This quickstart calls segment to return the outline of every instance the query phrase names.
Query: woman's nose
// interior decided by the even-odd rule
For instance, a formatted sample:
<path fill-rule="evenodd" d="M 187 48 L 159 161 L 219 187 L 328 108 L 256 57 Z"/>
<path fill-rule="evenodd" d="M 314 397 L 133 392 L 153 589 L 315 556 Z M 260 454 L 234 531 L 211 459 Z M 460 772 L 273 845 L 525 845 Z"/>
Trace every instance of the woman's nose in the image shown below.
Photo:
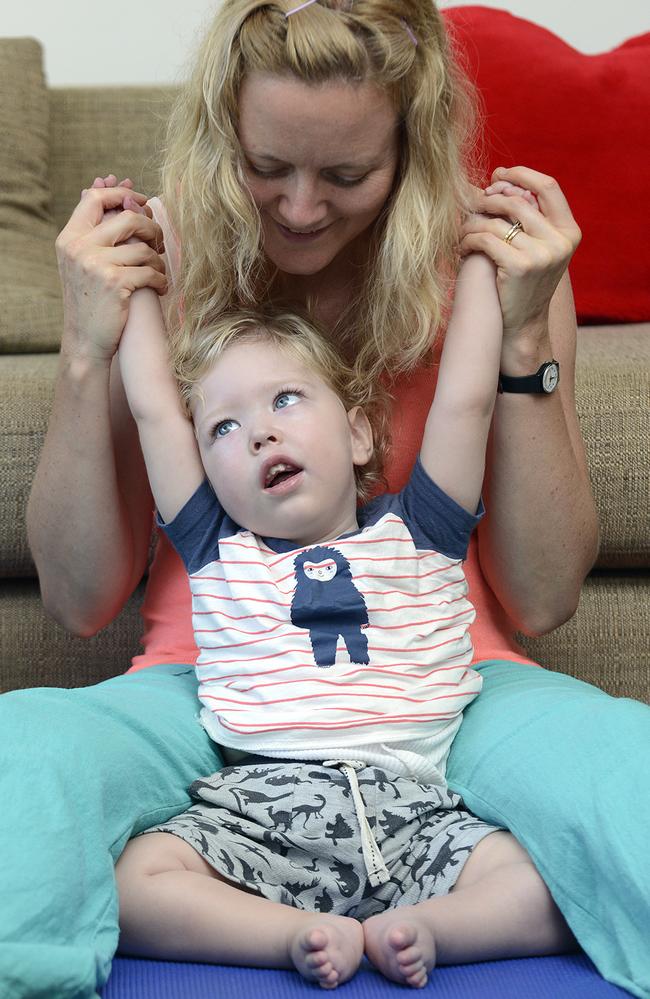
<path fill-rule="evenodd" d="M 327 211 L 320 194 L 318 179 L 305 176 L 295 175 L 287 179 L 287 184 L 280 199 L 279 207 L 282 223 L 293 229 L 305 231 L 319 227 L 326 217 Z"/>

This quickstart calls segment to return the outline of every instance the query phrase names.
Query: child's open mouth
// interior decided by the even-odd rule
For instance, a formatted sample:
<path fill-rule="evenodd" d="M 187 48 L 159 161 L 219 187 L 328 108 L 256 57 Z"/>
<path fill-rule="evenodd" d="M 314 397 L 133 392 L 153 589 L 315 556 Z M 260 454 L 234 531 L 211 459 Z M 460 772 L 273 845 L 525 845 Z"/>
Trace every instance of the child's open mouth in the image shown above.
<path fill-rule="evenodd" d="M 274 493 L 274 494 L 286 492 L 295 487 L 298 483 L 302 476 L 302 469 L 290 463 L 281 461 L 272 464 L 263 470 L 263 487 L 265 491 Z"/>

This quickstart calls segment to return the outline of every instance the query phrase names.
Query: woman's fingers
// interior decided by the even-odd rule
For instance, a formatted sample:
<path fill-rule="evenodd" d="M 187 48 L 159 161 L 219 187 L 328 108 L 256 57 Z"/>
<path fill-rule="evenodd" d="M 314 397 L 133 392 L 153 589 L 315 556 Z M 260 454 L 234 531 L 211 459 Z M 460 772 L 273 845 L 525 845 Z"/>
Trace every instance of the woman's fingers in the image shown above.
<path fill-rule="evenodd" d="M 536 322 L 547 315 L 551 297 L 580 239 L 580 233 L 562 192 L 554 179 L 525 167 L 495 170 L 491 184 L 483 191 L 474 191 L 475 212 L 466 218 L 461 229 L 460 255 L 479 252 L 489 257 L 497 267 L 497 285 L 507 336 L 515 336 L 534 322 L 537 329 L 544 329 L 544 323 Z"/>
<path fill-rule="evenodd" d="M 542 212 L 554 225 L 564 227 L 577 227 L 567 200 L 559 184 L 553 177 L 523 166 L 517 166 L 509 168 L 499 167 L 493 173 L 491 182 L 507 181 L 531 191 L 536 197 Z"/>
<path fill-rule="evenodd" d="M 491 248 L 488 254 L 498 266 L 507 267 L 509 271 L 518 270 L 518 266 L 524 263 L 522 256 L 525 251 L 527 260 L 534 261 L 538 256 L 546 260 L 548 255 L 537 252 L 541 244 L 527 236 L 523 229 L 516 231 L 506 243 L 506 236 L 512 231 L 513 223 L 500 219 L 481 218 L 475 217 L 464 227 L 463 235 L 460 244 L 461 256 L 467 255 L 470 244 L 476 248 L 477 239 L 470 240 L 469 237 L 493 237 L 482 246 L 482 252 L 487 252 L 485 246 L 489 245 Z M 520 260 L 516 260 L 515 253 L 519 254 Z"/>
<path fill-rule="evenodd" d="M 134 183 L 128 178 L 123 180 L 118 183 L 116 174 L 110 174 L 105 177 L 96 177 L 92 186 L 96 188 L 120 186 L 122 187 L 126 186 L 132 188 Z"/>
<path fill-rule="evenodd" d="M 133 186 L 133 182 L 128 178 L 118 183 L 115 178 L 115 175 L 110 175 L 105 178 L 95 178 L 90 188 L 82 189 L 81 194 L 82 199 L 87 194 L 89 190 L 119 189 L 127 192 L 137 199 L 139 204 L 145 205 L 148 199 L 146 195 L 134 191 Z"/>
<path fill-rule="evenodd" d="M 513 272 L 519 269 L 519 264 L 525 261 L 517 259 L 518 250 L 505 242 L 504 236 L 484 227 L 479 230 L 467 232 L 460 241 L 459 248 L 461 258 L 473 252 L 483 253 L 491 259 L 501 272 Z M 515 239 L 521 238 L 522 233 L 518 233 Z"/>
<path fill-rule="evenodd" d="M 142 205 L 132 194 L 127 194 L 124 198 L 123 205 L 124 209 L 136 212 L 151 217 L 151 209 L 146 205 Z"/>
<path fill-rule="evenodd" d="M 481 206 L 481 211 L 486 214 L 470 216 L 463 225 L 463 233 L 485 229 L 503 240 L 514 221 L 519 221 L 524 230 L 513 237 L 510 245 L 520 250 L 525 248 L 534 256 L 548 259 L 549 263 L 557 261 L 567 264 L 580 242 L 580 233 L 576 226 L 558 226 L 521 197 L 509 197 L 505 195 L 494 194 L 485 196 Z"/>
<path fill-rule="evenodd" d="M 147 215 L 139 212 L 128 210 L 123 210 L 105 221 L 103 225 L 97 227 L 95 232 L 97 245 L 110 246 L 115 246 L 126 241 L 131 238 L 135 238 L 150 245 L 158 253 L 164 252 L 164 240 L 162 230 L 159 225 Z"/>
<path fill-rule="evenodd" d="M 122 271 L 123 285 L 127 287 L 131 291 L 144 287 L 149 287 L 156 291 L 161 296 L 167 294 L 168 288 L 166 276 L 153 267 L 140 265 L 131 267 L 124 266 Z"/>
<path fill-rule="evenodd" d="M 163 232 L 153 219 L 146 196 L 134 191 L 129 177 L 119 184 L 115 173 L 104 177 L 96 177 L 89 188 L 85 189 L 68 222 L 56 241 L 57 261 L 65 290 L 66 318 L 64 336 L 68 350 L 106 362 L 113 357 L 127 317 L 131 292 L 141 287 L 150 287 L 162 296 L 168 291 L 164 260 L 159 255 L 164 252 Z"/>
<path fill-rule="evenodd" d="M 503 194 L 482 195 L 479 201 L 476 215 L 468 217 L 467 222 L 473 224 L 478 220 L 482 221 L 488 218 L 499 219 L 509 228 L 514 221 L 519 221 L 528 235 L 541 239 L 550 238 L 557 231 L 550 221 L 535 207 L 530 202 L 519 196 L 510 196 Z"/>
<path fill-rule="evenodd" d="M 111 264 L 129 267 L 140 265 L 146 265 L 165 275 L 166 271 L 165 265 L 160 255 L 155 252 L 148 243 L 137 240 L 130 240 L 129 242 L 120 244 L 114 247 L 111 256 Z"/>
<path fill-rule="evenodd" d="M 88 236 L 97 245 L 113 245 L 135 236 L 154 247 L 159 252 L 164 252 L 164 240 L 161 228 L 150 216 L 150 209 L 144 206 L 145 196 L 122 187 L 94 188 L 89 188 L 74 210 L 68 223 L 56 242 L 58 247 L 66 246 L 70 241 Z M 125 198 L 133 199 L 138 206 L 144 208 L 144 213 L 122 210 Z M 106 214 L 115 209 L 119 210 L 107 218 Z"/>
<path fill-rule="evenodd" d="M 111 209 L 121 209 L 126 196 L 132 197 L 140 204 L 144 205 L 147 200 L 146 196 L 133 191 L 129 188 L 117 187 L 98 187 L 92 186 L 84 191 L 78 204 L 71 215 L 70 222 L 84 222 L 93 226 L 97 225 L 103 216 L 104 211 Z"/>

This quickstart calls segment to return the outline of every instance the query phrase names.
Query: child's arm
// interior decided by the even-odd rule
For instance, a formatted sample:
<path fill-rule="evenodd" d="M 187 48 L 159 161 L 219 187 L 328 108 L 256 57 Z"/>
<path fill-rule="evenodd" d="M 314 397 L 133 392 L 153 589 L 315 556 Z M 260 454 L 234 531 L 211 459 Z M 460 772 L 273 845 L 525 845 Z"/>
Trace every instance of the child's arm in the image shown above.
<path fill-rule="evenodd" d="M 472 254 L 463 260 L 458 275 L 453 306 L 444 342 L 436 391 L 427 421 L 420 456 L 424 469 L 440 488 L 465 509 L 474 515 L 478 506 L 484 476 L 487 441 L 497 390 L 503 330 L 502 317 L 496 285 L 494 265 L 484 254 Z"/>
<path fill-rule="evenodd" d="M 184 411 L 176 384 L 169 365 L 167 337 L 158 295 L 148 287 L 132 292 L 128 318 L 121 339 L 118 354 L 121 374 L 130 408 L 136 421 L 151 488 L 157 508 L 164 522 L 168 523 L 173 519 L 205 478 L 192 423 Z"/>

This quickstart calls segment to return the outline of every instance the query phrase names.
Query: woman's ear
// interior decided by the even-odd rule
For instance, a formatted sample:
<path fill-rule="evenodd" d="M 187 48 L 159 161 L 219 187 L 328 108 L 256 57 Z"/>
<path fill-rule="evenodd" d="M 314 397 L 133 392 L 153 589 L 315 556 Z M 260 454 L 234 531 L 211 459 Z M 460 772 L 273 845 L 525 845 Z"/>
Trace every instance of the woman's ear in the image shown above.
<path fill-rule="evenodd" d="M 354 406 L 347 414 L 351 434 L 352 452 L 354 466 L 365 466 L 373 455 L 373 435 L 371 426 L 365 411 L 359 406 Z"/>

